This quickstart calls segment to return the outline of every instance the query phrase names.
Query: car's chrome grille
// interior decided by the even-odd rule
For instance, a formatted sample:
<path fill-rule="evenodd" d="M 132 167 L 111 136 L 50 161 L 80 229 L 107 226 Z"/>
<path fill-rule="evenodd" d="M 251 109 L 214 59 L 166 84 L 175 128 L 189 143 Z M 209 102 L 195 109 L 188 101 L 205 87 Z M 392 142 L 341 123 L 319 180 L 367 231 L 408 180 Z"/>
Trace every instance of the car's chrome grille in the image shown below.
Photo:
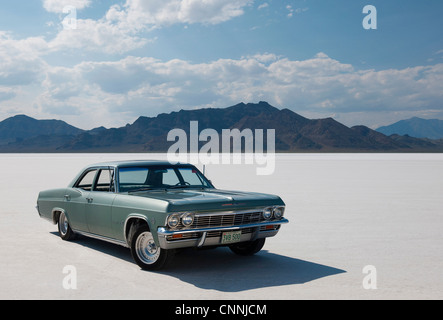
<path fill-rule="evenodd" d="M 193 224 L 191 225 L 191 229 L 204 228 L 218 227 L 233 226 L 239 226 L 254 223 L 261 222 L 265 220 L 262 216 L 262 211 L 254 211 L 252 212 L 233 213 L 223 214 L 215 214 L 195 215 Z"/>

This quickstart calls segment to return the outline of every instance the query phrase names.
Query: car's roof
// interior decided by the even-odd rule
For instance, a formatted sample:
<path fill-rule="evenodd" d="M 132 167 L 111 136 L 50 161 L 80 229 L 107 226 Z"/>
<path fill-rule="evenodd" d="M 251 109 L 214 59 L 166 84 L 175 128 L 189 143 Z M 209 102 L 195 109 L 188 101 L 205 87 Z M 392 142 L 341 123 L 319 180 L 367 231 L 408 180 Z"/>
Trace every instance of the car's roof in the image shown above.
<path fill-rule="evenodd" d="M 108 166 L 113 167 L 123 167 L 140 166 L 161 165 L 189 165 L 186 163 L 172 163 L 168 161 L 162 160 L 122 160 L 118 161 L 114 161 L 97 163 L 89 166 L 87 167 L 104 167 Z"/>
<path fill-rule="evenodd" d="M 119 161 L 102 162 L 94 164 L 89 165 L 81 170 L 78 174 L 71 182 L 69 185 L 69 188 L 73 186 L 79 178 L 83 174 L 88 170 L 107 167 L 111 167 L 115 168 L 120 167 L 125 167 L 148 166 L 154 166 L 152 165 L 165 166 L 177 165 L 184 166 L 192 166 L 191 164 L 178 162 L 174 163 L 164 160 L 123 160 Z"/>

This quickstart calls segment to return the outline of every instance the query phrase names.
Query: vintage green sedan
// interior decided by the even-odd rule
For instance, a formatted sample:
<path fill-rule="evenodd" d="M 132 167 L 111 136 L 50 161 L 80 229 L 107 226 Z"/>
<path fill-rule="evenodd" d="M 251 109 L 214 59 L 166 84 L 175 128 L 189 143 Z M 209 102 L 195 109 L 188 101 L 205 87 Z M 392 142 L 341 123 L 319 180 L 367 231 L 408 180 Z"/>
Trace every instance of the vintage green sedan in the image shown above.
<path fill-rule="evenodd" d="M 91 165 L 81 171 L 66 188 L 49 190 L 40 192 L 37 201 L 37 209 L 40 216 L 58 225 L 59 236 L 64 240 L 74 240 L 77 234 L 112 242 L 130 248 L 133 259 L 144 270 L 158 270 L 167 265 L 172 259 L 176 249 L 191 247 L 228 246 L 235 253 L 241 255 L 252 255 L 261 250 L 267 237 L 276 236 L 282 224 L 289 223 L 284 217 L 285 203 L 278 196 L 258 193 L 218 190 L 195 166 L 188 164 L 173 164 L 163 161 L 121 161 Z"/>

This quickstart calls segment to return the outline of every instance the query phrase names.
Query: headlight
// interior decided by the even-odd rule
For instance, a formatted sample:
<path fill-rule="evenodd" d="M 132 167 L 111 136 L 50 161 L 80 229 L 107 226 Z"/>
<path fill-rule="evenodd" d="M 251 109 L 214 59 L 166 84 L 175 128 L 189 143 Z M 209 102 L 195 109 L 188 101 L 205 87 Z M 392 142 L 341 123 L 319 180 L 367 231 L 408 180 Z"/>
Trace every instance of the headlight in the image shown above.
<path fill-rule="evenodd" d="M 174 228 L 177 227 L 180 221 L 180 219 L 179 215 L 175 214 L 174 214 L 168 217 L 168 225 L 170 228 Z"/>
<path fill-rule="evenodd" d="M 279 219 L 282 218 L 282 217 L 284 213 L 284 207 L 275 207 L 273 210 L 274 217 L 275 219 Z"/>
<path fill-rule="evenodd" d="M 187 213 L 182 216 L 182 222 L 184 226 L 188 227 L 192 225 L 194 219 L 192 214 L 191 213 Z"/>
<path fill-rule="evenodd" d="M 270 208 L 265 208 L 263 211 L 263 218 L 267 220 L 269 220 L 272 216 L 272 209 Z"/>

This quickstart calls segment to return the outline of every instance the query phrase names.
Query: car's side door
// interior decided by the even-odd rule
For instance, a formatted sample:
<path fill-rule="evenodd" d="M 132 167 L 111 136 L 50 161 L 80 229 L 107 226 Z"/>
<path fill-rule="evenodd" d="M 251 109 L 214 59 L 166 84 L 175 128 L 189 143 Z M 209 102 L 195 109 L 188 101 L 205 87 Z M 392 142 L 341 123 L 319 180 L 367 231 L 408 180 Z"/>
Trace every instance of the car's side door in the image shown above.
<path fill-rule="evenodd" d="M 110 238 L 115 238 L 112 229 L 112 206 L 116 196 L 114 184 L 114 168 L 103 168 L 98 170 L 91 190 L 86 197 L 85 213 L 89 231 L 90 233 Z"/>
<path fill-rule="evenodd" d="M 67 189 L 66 193 L 64 196 L 65 207 L 67 211 L 68 219 L 70 226 L 75 230 L 86 232 L 89 232 L 88 226 L 86 218 L 86 211 L 87 198 L 91 191 L 94 180 L 98 170 L 96 169 L 92 169 L 85 171 L 76 183 L 73 188 Z"/>

